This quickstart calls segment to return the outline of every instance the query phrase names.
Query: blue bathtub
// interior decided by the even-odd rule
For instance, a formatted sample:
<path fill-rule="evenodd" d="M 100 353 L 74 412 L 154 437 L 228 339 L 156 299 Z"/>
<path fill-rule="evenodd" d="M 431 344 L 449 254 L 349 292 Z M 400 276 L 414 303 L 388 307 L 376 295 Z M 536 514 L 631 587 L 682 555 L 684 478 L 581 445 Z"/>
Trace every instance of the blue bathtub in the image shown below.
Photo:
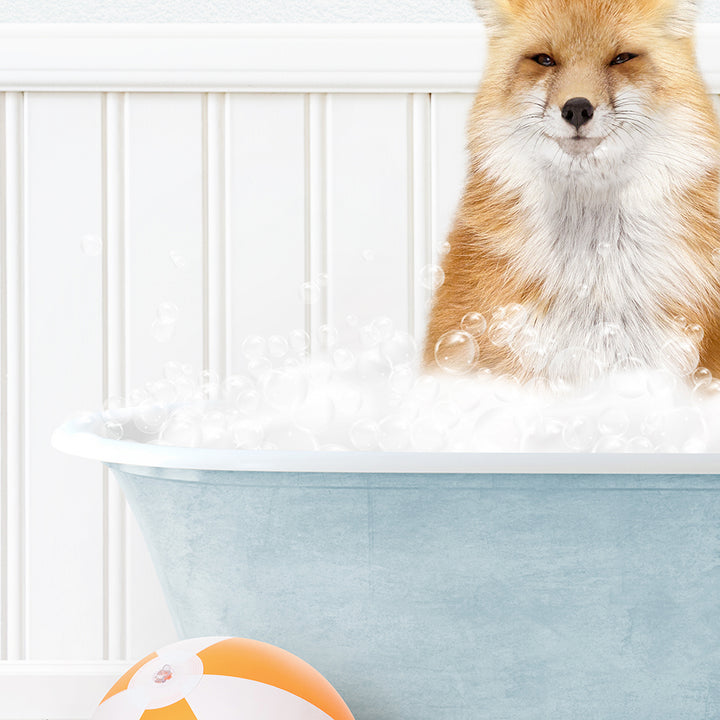
<path fill-rule="evenodd" d="M 302 657 L 327 677 L 359 720 L 697 720 L 720 717 L 720 457 L 716 455 L 660 455 L 480 454 L 254 452 L 180 449 L 103 439 L 89 426 L 70 422 L 53 436 L 57 448 L 107 463 L 119 481 L 145 535 L 179 633 L 183 636 L 240 635 L 276 644 Z"/>

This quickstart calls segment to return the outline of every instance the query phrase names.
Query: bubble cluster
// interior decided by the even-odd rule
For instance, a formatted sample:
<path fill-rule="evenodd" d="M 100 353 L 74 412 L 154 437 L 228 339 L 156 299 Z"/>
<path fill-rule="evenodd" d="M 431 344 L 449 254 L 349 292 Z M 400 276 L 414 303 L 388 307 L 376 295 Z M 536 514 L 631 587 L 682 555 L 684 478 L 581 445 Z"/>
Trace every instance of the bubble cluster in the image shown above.
<path fill-rule="evenodd" d="M 407 331 L 385 316 L 366 322 L 350 315 L 338 326 L 323 325 L 310 334 L 300 328 L 286 335 L 249 335 L 242 341 L 238 371 L 222 379 L 209 370 L 197 373 L 184 362 L 167 362 L 159 379 L 128 392 L 126 398 L 107 398 L 101 432 L 109 439 L 175 446 L 256 450 L 533 452 L 718 452 L 720 440 L 720 383 L 707 368 L 690 367 L 686 345 L 675 348 L 673 366 L 650 371 L 633 357 L 602 369 L 586 348 L 570 347 L 552 356 L 553 382 L 541 377 L 521 383 L 513 374 L 496 376 L 476 365 L 480 342 L 506 348 L 534 342 L 522 324 L 523 308 L 508 306 L 494 311 L 489 319 L 474 311 L 463 316 L 460 327 L 442 336 L 433 350 L 438 367 L 432 372 L 421 372 L 418 343 Z M 174 322 L 176 307 L 164 303 L 158 308 L 157 321 Z M 581 388 L 576 384 L 578 367 L 586 368 Z"/>

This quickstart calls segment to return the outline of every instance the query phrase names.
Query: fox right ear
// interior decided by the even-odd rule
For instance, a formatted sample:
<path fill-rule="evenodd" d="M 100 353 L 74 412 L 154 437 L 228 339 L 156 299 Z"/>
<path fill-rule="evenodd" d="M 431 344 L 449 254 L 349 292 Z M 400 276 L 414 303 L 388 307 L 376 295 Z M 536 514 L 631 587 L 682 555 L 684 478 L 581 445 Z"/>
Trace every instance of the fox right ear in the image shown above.
<path fill-rule="evenodd" d="M 509 14 L 507 4 L 507 0 L 474 0 L 475 7 L 480 17 L 485 24 L 489 32 L 493 32 L 505 24 Z"/>

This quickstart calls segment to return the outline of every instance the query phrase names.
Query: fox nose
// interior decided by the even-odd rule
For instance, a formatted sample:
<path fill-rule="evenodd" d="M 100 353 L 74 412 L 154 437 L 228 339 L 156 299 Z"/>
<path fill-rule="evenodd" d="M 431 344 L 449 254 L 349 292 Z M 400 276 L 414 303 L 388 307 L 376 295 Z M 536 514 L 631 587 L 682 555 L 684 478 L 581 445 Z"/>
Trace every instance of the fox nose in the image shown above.
<path fill-rule="evenodd" d="M 568 100 L 564 105 L 561 112 L 562 118 L 577 129 L 592 118 L 594 113 L 594 108 L 588 99 L 581 97 L 576 97 Z"/>

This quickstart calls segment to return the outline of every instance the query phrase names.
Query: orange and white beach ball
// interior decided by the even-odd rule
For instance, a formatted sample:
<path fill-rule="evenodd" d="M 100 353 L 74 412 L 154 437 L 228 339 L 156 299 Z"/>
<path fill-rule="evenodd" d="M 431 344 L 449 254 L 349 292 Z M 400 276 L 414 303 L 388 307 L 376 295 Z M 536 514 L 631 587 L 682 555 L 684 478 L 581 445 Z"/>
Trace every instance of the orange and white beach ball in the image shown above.
<path fill-rule="evenodd" d="M 353 720 L 353 716 L 339 694 L 319 672 L 298 657 L 275 646 L 248 639 L 215 637 L 191 639 L 172 644 L 146 657 L 125 673 L 111 689 L 92 716 L 93 720 L 294 720 Z"/>

